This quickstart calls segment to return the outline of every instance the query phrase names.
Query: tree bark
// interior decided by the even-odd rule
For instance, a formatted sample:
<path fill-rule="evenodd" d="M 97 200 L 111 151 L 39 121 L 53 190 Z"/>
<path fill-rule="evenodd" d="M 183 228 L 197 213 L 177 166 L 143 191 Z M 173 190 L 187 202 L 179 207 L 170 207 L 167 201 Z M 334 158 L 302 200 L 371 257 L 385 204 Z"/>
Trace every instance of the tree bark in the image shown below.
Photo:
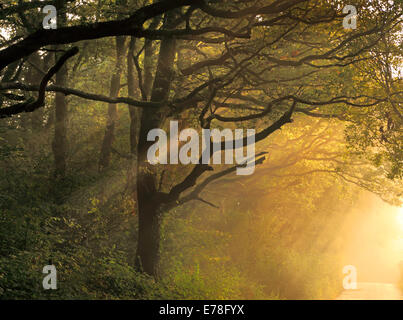
<path fill-rule="evenodd" d="M 109 166 L 112 147 L 113 142 L 115 137 L 115 129 L 117 117 L 117 108 L 116 104 L 109 103 L 108 108 L 108 115 L 106 129 L 101 149 L 99 164 L 99 169 L 101 170 Z M 125 48 L 125 36 L 116 37 L 116 60 L 115 71 L 111 78 L 110 93 L 110 97 L 115 97 L 119 96 L 121 75 L 122 73 L 123 59 Z"/>
<path fill-rule="evenodd" d="M 156 179 L 157 175 L 156 168 L 148 163 L 147 158 L 147 151 L 153 142 L 147 141 L 147 135 L 150 130 L 161 127 L 165 119 L 164 115 L 167 107 L 151 110 L 146 108 L 142 111 L 138 145 L 137 180 L 137 191 L 139 223 L 139 229 L 136 258 L 136 267 L 144 272 L 158 278 L 159 248 L 160 250 L 160 224 L 163 212 L 164 194 L 158 192 Z M 161 42 L 158 62 L 151 95 L 151 101 L 155 102 L 159 102 L 164 100 L 168 97 L 174 73 L 173 68 L 175 59 L 176 47 L 176 41 L 173 39 L 166 39 Z M 171 12 L 165 21 L 164 26 L 168 28 L 176 16 L 176 12 Z"/>

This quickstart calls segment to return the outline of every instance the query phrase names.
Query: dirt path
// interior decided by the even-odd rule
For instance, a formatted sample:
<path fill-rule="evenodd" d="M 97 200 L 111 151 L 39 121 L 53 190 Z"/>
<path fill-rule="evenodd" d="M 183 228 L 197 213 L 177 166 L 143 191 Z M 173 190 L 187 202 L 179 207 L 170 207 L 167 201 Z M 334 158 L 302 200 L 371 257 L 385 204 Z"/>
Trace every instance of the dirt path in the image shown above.
<path fill-rule="evenodd" d="M 345 290 L 336 300 L 402 300 L 403 298 L 401 293 L 399 289 L 395 285 L 387 283 L 380 283 L 362 282 L 357 284 L 358 288 L 355 290 Z"/>

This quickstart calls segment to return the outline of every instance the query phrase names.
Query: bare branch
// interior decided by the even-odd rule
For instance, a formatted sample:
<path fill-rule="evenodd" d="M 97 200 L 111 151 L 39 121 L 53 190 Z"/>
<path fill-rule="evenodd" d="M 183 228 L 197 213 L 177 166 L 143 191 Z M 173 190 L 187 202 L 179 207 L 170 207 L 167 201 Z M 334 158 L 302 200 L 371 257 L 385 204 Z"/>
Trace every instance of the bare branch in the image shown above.
<path fill-rule="evenodd" d="M 76 55 L 79 51 L 77 47 L 73 47 L 73 48 L 67 51 L 47 73 L 43 78 L 39 86 L 38 97 L 35 101 L 28 101 L 10 106 L 5 108 L 0 109 L 0 118 L 10 117 L 10 116 L 24 112 L 32 112 L 44 105 L 46 89 L 46 87 L 51 78 L 58 72 L 68 59 Z"/>
<path fill-rule="evenodd" d="M 242 165 L 237 165 L 221 171 L 206 178 L 203 182 L 196 186 L 196 187 L 192 192 L 181 199 L 179 201 L 180 204 L 183 204 L 189 201 L 194 200 L 200 200 L 200 193 L 211 183 L 219 179 L 236 171 L 237 168 L 243 167 L 247 164 L 240 164 Z M 256 157 L 260 157 L 259 158 L 254 161 L 253 161 L 255 166 L 262 164 L 266 160 L 265 156 L 261 157 L 259 156 L 267 153 L 263 152 L 259 154 Z"/>

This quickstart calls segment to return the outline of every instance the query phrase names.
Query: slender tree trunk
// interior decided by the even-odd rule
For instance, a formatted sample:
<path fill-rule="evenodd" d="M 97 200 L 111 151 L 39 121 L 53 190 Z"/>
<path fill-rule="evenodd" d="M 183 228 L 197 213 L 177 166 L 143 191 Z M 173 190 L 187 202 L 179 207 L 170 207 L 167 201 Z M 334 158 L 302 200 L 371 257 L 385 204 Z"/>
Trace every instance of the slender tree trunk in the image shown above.
<path fill-rule="evenodd" d="M 129 139 L 130 147 L 130 152 L 132 156 L 132 160 L 128 169 L 128 173 L 127 177 L 129 189 L 130 190 L 134 205 L 133 212 L 133 216 L 136 216 L 136 212 L 138 212 L 137 203 L 136 176 L 136 170 L 137 162 L 135 156 L 137 152 L 137 142 L 138 136 L 139 118 L 140 110 L 137 110 L 129 105 L 128 108 L 130 119 Z M 136 38 L 131 37 L 129 42 L 128 51 L 126 59 L 127 61 L 127 75 L 128 95 L 131 97 L 135 97 L 136 89 L 134 72 L 135 72 L 133 57 L 136 45 Z M 130 265 L 134 266 L 135 264 L 136 249 L 134 245 L 130 250 L 128 254 L 128 260 Z M 131 239 L 136 240 L 137 238 L 137 231 L 133 228 L 131 231 Z"/>
<path fill-rule="evenodd" d="M 143 84 L 144 92 L 148 100 L 150 97 L 153 81 L 153 69 L 154 61 L 153 63 L 154 57 L 154 53 L 155 49 L 153 45 L 153 40 L 151 39 L 145 39 L 144 56 L 144 82 Z M 161 17 L 157 16 L 152 21 L 149 27 L 149 29 L 153 29 L 157 28 L 160 23 L 161 19 Z"/>
<path fill-rule="evenodd" d="M 162 107 L 158 110 L 144 109 L 141 116 L 141 125 L 139 134 L 137 172 L 137 192 L 139 216 L 139 229 L 136 258 L 136 266 L 141 270 L 158 278 L 158 271 L 160 240 L 160 224 L 163 211 L 162 206 L 164 202 L 163 195 L 157 191 L 157 184 L 155 167 L 150 165 L 147 160 L 147 150 L 151 146 L 152 142 L 147 141 L 147 135 L 150 130 L 159 127 L 164 123 L 166 111 L 166 107 Z M 157 68 L 150 100 L 156 102 L 165 100 L 168 97 L 174 73 L 173 68 L 176 50 L 176 41 L 173 39 L 164 39 L 161 42 Z M 166 19 L 165 25 L 167 28 L 177 14 L 171 12 Z"/>
<path fill-rule="evenodd" d="M 127 70 L 128 74 L 127 78 L 128 84 L 128 93 L 129 97 L 134 97 L 136 89 L 134 73 L 135 71 L 134 62 L 133 58 L 136 44 L 136 38 L 132 37 L 131 36 L 130 40 L 127 58 Z M 137 151 L 137 136 L 139 117 L 139 113 L 140 111 L 130 106 L 129 105 L 130 125 L 130 150 L 131 154 L 135 154 Z"/>
<path fill-rule="evenodd" d="M 55 102 L 55 128 L 53 145 L 53 149 L 55 165 L 55 177 L 64 177 L 66 170 L 67 142 L 67 103 L 65 95 L 61 93 L 56 93 Z M 67 69 L 64 65 L 56 75 L 56 85 L 62 87 L 66 87 L 67 77 Z"/>
<path fill-rule="evenodd" d="M 64 178 L 66 171 L 67 142 L 67 103 L 65 95 L 61 93 L 56 93 L 55 100 L 55 128 L 53 146 L 53 150 L 55 165 L 55 176 L 58 178 Z M 65 64 L 58 72 L 56 75 L 55 85 L 62 87 L 66 87 L 67 81 L 67 67 Z M 62 0 L 57 0 L 56 4 L 58 11 L 58 23 L 65 26 L 66 20 L 66 7 Z"/>
<path fill-rule="evenodd" d="M 145 39 L 143 68 L 144 72 L 144 79 L 142 84 L 145 96 L 143 96 L 143 100 L 148 100 L 149 98 L 152 85 L 153 76 L 152 72 L 153 66 L 153 56 L 154 54 L 153 41 L 149 39 Z M 127 57 L 127 66 L 128 74 L 127 78 L 128 84 L 128 93 L 130 97 L 134 97 L 136 89 L 134 73 L 135 73 L 135 67 L 133 58 L 135 53 L 136 39 L 135 37 L 131 37 Z M 130 121 L 130 150 L 132 154 L 136 154 L 137 152 L 138 129 L 139 129 L 138 123 L 141 116 L 141 110 L 129 106 Z M 161 17 L 155 17 L 150 24 L 149 29 L 153 29 L 157 27 L 160 22 Z"/>
<path fill-rule="evenodd" d="M 106 129 L 101 149 L 99 164 L 99 169 L 101 170 L 109 166 L 112 147 L 113 142 L 115 137 L 115 129 L 117 117 L 117 108 L 116 104 L 108 104 L 108 115 Z M 119 93 L 120 89 L 120 83 L 122 71 L 124 53 L 125 49 L 125 36 L 116 37 L 116 62 L 115 71 L 111 78 L 110 93 L 110 97 L 117 97 Z"/>

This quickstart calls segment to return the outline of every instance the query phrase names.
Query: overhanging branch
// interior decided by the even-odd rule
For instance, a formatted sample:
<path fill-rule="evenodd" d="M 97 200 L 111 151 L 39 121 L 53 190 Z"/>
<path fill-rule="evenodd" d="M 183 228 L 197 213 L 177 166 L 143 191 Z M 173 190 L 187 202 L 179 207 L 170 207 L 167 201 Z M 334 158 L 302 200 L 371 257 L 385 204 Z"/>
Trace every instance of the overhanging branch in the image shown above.
<path fill-rule="evenodd" d="M 68 50 L 46 74 L 43 78 L 39 86 L 38 95 L 37 99 L 34 101 L 29 100 L 25 102 L 16 104 L 9 107 L 4 108 L 0 109 L 0 118 L 10 117 L 10 116 L 24 112 L 32 112 L 44 105 L 46 89 L 47 85 L 50 80 L 61 68 L 66 62 L 70 58 L 77 54 L 79 51 L 77 47 L 73 47 L 72 49 Z"/>

